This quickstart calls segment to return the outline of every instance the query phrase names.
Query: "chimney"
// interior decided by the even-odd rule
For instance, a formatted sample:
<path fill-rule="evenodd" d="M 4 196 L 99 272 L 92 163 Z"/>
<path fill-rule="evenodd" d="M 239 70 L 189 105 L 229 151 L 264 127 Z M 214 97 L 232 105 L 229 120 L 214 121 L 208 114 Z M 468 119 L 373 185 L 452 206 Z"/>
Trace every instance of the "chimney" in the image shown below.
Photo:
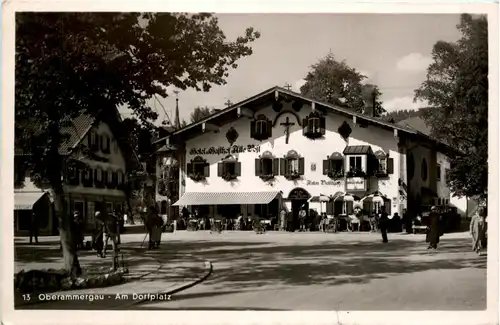
<path fill-rule="evenodd" d="M 176 106 L 175 117 L 175 121 L 174 125 L 175 129 L 180 129 L 181 127 L 180 119 L 179 114 L 179 108 L 178 101 L 179 103 L 179 99 L 177 96 L 176 101 Z"/>
<path fill-rule="evenodd" d="M 364 107 L 363 114 L 371 117 L 375 117 L 376 116 L 375 111 L 375 86 L 370 84 L 365 84 L 367 85 L 363 85 L 362 92 L 362 96 L 364 103 Z"/>

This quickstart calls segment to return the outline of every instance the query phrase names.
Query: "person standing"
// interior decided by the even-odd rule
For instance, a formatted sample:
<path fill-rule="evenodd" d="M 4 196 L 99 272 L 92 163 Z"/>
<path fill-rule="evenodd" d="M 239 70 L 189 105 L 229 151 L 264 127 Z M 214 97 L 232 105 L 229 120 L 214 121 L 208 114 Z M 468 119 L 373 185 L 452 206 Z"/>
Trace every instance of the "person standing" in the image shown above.
<path fill-rule="evenodd" d="M 97 256 L 103 258 L 104 238 L 105 224 L 102 216 L 100 211 L 96 211 L 95 214 L 95 226 L 94 233 L 92 241 L 94 250 L 96 250 L 97 254 Z"/>
<path fill-rule="evenodd" d="M 385 206 L 381 206 L 381 210 L 379 218 L 379 226 L 381 233 L 382 237 L 382 241 L 383 243 L 387 243 L 388 242 L 387 231 L 389 219 L 386 210 Z"/>
<path fill-rule="evenodd" d="M 36 214 L 33 210 L 31 214 L 30 227 L 30 244 L 33 244 L 33 236 L 35 239 L 35 245 L 37 245 L 39 244 L 38 237 L 38 227 L 37 212 Z"/>
<path fill-rule="evenodd" d="M 299 231 L 306 231 L 305 226 L 306 218 L 306 214 L 307 214 L 304 207 L 302 206 L 300 211 L 299 214 L 299 224 L 300 228 Z"/>
<path fill-rule="evenodd" d="M 285 231 L 286 229 L 286 223 L 287 213 L 285 208 L 282 208 L 280 214 L 280 228 L 279 226 L 280 231 Z"/>
<path fill-rule="evenodd" d="M 84 238 L 83 221 L 82 219 L 79 211 L 75 211 L 73 217 L 73 232 L 76 249 L 83 249 L 84 247 Z"/>
<path fill-rule="evenodd" d="M 485 240 L 486 228 L 486 224 L 484 212 L 484 208 L 479 208 L 474 215 L 471 220 L 470 225 L 470 232 L 472 239 L 472 250 L 481 256 L 481 249 L 483 248 L 483 244 Z"/>
<path fill-rule="evenodd" d="M 432 206 L 431 209 L 427 223 L 428 230 L 427 235 L 427 241 L 429 242 L 429 246 L 428 249 L 437 249 L 437 245 L 439 242 L 439 238 L 441 234 L 439 224 L 440 226 L 440 217 L 435 206 Z"/>

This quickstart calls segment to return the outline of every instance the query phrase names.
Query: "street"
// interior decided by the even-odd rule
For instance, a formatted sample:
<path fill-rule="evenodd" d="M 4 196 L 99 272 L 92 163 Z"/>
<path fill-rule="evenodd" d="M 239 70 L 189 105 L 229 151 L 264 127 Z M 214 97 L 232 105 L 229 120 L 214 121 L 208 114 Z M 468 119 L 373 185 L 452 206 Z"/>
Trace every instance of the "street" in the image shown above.
<path fill-rule="evenodd" d="M 465 233 L 443 235 L 437 251 L 427 251 L 424 235 L 389 234 L 389 244 L 381 244 L 379 234 L 353 233 L 326 234 L 322 233 L 283 233 L 269 232 L 263 235 L 258 235 L 252 232 L 226 232 L 218 234 L 199 231 L 166 234 L 162 249 L 175 250 L 178 254 L 189 253 L 212 262 L 214 271 L 210 278 L 203 283 L 173 296 L 170 302 L 143 304 L 140 309 L 194 309 L 227 310 L 457 310 L 481 310 L 486 308 L 486 256 L 479 257 L 470 251 L 470 240 Z"/>

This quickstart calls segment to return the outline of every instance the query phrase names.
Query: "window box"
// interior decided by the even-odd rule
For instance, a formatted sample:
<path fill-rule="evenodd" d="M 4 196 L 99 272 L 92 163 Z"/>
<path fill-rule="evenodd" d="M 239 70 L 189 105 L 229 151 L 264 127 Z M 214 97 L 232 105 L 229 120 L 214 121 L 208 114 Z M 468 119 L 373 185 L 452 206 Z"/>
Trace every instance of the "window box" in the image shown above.
<path fill-rule="evenodd" d="M 326 119 L 316 111 L 312 113 L 307 117 L 303 120 L 303 135 L 311 139 L 315 139 L 323 137 L 325 134 Z"/>
<path fill-rule="evenodd" d="M 339 179 L 344 178 L 345 174 L 343 170 L 335 170 L 333 171 L 329 171 L 327 175 L 329 178 L 334 179 Z"/>
<path fill-rule="evenodd" d="M 265 140 L 271 137 L 272 135 L 272 121 L 268 119 L 263 115 L 259 115 L 256 119 L 255 121 L 252 121 L 250 126 L 251 130 L 251 138 L 261 141 Z"/>
<path fill-rule="evenodd" d="M 358 168 L 352 168 L 347 172 L 347 176 L 348 178 L 357 177 L 363 177 L 361 178 L 367 177 L 367 173 L 362 170 Z"/>

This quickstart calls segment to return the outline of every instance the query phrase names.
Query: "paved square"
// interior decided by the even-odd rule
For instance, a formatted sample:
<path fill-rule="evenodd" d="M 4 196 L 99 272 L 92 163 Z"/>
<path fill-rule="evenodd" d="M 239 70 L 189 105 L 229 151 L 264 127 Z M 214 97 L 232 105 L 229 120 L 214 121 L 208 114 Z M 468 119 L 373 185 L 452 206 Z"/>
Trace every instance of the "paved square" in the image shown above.
<path fill-rule="evenodd" d="M 172 301 L 165 303 L 148 303 L 140 308 L 155 309 L 308 310 L 483 310 L 486 306 L 486 256 L 479 257 L 471 251 L 468 233 L 444 234 L 437 251 L 427 251 L 424 235 L 389 234 L 389 244 L 381 243 L 379 234 L 362 234 L 343 233 L 335 234 L 313 233 L 267 233 L 259 236 L 252 232 L 227 232 L 220 234 L 210 234 L 206 232 L 179 232 L 165 235 L 163 249 L 180 254 L 188 253 L 212 261 L 214 270 L 212 276 L 205 282 L 175 295 Z"/>

